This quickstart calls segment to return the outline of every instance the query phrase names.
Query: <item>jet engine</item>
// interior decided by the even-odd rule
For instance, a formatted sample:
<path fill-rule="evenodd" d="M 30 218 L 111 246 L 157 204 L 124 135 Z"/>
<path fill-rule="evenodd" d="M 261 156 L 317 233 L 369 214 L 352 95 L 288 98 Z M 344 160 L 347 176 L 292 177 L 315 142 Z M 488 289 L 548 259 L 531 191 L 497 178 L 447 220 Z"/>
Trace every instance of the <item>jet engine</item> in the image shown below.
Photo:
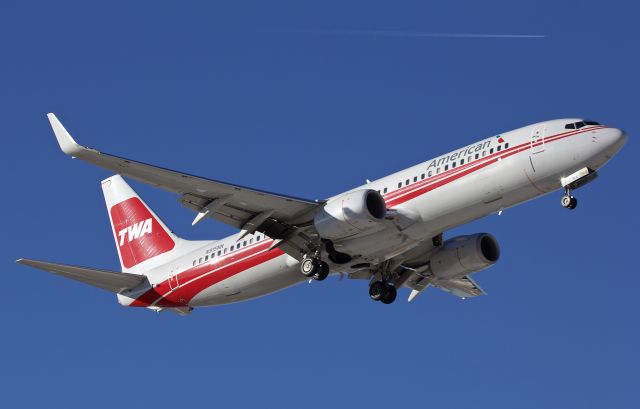
<path fill-rule="evenodd" d="M 455 237 L 446 241 L 442 247 L 433 255 L 430 261 L 430 266 L 431 270 L 437 279 L 451 279 L 460 278 L 468 274 L 482 270 L 494 264 L 499 259 L 500 253 L 500 248 L 495 238 L 491 235 L 487 233 L 479 233 L 477 234 Z"/>
<path fill-rule="evenodd" d="M 346 238 L 372 229 L 378 225 L 381 220 L 383 220 L 386 214 L 386 203 L 378 191 L 368 189 L 350 192 L 332 199 L 328 202 L 318 212 L 314 218 L 314 226 L 322 238 L 334 240 Z"/>

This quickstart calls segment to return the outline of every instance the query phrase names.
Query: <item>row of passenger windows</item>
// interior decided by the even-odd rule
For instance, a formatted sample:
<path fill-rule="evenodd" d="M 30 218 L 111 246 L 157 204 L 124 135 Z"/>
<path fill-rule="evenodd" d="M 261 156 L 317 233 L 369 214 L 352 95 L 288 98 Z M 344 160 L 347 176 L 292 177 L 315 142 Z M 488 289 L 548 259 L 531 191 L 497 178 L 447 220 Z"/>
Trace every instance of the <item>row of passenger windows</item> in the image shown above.
<path fill-rule="evenodd" d="M 485 150 L 480 153 L 475 154 L 451 163 L 451 169 L 456 168 L 457 165 L 464 165 L 465 163 L 469 163 L 482 157 L 484 157 L 488 154 L 490 155 L 494 153 L 494 151 L 499 152 L 509 147 L 509 143 L 505 143 L 503 149 L 502 145 L 498 145 L 495 149 L 490 147 L 489 151 Z M 413 182 L 417 182 L 419 179 L 422 180 L 432 177 L 440 173 L 442 169 L 444 171 L 448 171 L 450 167 L 449 164 L 445 164 L 443 168 L 438 167 L 434 170 L 429 171 L 420 175 L 420 179 L 418 176 L 413 176 Z M 404 186 L 408 186 L 411 182 L 411 179 L 407 179 L 403 182 L 401 181 L 397 183 L 397 188 L 400 188 Z M 385 194 L 390 190 L 386 187 L 377 191 L 382 194 Z"/>
<path fill-rule="evenodd" d="M 221 249 L 206 255 L 197 259 L 193 260 L 192 267 L 203 263 L 226 254 L 240 249 L 244 247 L 254 243 L 254 238 L 256 243 L 260 241 L 263 238 L 259 235 L 256 236 L 230 246 L 227 246 Z"/>
<path fill-rule="evenodd" d="M 586 121 L 582 121 L 568 124 L 565 125 L 565 129 L 579 129 L 585 126 L 601 125 L 598 122 L 585 120 Z"/>

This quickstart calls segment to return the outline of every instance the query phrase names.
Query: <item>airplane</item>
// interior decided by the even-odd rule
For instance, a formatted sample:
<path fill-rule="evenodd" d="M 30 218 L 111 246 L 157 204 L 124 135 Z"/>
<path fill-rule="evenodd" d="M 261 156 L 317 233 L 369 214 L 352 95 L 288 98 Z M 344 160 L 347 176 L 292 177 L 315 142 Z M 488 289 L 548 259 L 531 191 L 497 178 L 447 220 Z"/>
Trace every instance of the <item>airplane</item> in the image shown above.
<path fill-rule="evenodd" d="M 623 130 L 578 118 L 549 120 L 492 136 L 324 200 L 310 200 L 272 193 L 171 170 L 115 156 L 78 144 L 52 112 L 47 116 L 63 153 L 117 173 L 101 183 L 121 267 L 120 272 L 26 259 L 17 262 L 113 292 L 121 305 L 188 315 L 194 308 L 240 302 L 269 294 L 308 280 L 322 281 L 332 274 L 369 281 L 369 298 L 387 305 L 395 301 L 399 287 L 411 290 L 408 301 L 412 301 L 428 287 L 435 287 L 462 298 L 486 294 L 470 275 L 496 264 L 500 256 L 500 247 L 494 236 L 488 233 L 477 233 L 444 239 L 445 231 L 557 190 L 562 190 L 561 206 L 574 210 L 578 202 L 572 191 L 596 179 L 598 170 L 620 151 L 628 138 Z M 179 194 L 181 204 L 197 213 L 192 225 L 210 217 L 234 227 L 240 232 L 220 240 L 189 241 L 175 235 L 125 181 L 122 175 Z"/>

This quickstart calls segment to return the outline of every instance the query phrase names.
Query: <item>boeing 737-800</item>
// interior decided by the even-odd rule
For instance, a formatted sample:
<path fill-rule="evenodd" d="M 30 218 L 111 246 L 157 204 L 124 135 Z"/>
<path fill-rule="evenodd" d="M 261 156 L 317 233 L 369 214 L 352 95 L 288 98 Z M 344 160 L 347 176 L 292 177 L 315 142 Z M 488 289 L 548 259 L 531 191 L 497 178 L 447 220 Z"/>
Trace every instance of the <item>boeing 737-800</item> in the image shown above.
<path fill-rule="evenodd" d="M 322 201 L 309 200 L 271 193 L 183 173 L 111 155 L 77 144 L 53 113 L 47 115 L 61 149 L 66 154 L 118 173 L 101 182 L 122 272 L 23 259 L 18 262 L 114 292 L 121 305 L 186 314 L 194 308 L 242 301 L 266 295 L 309 279 L 322 281 L 331 273 L 346 274 L 349 278 L 369 280 L 369 298 L 389 305 L 395 300 L 398 287 L 410 288 L 409 302 L 430 285 L 460 297 L 471 297 L 485 294 L 470 275 L 497 263 L 500 253 L 496 239 L 487 232 L 443 239 L 444 231 L 559 189 L 564 192 L 560 202 L 566 209 L 574 209 L 578 203 L 572 191 L 596 178 L 597 171 L 621 149 L 628 137 L 622 130 L 581 119 L 558 119 L 531 125 L 482 140 Z M 239 229 L 238 233 L 221 240 L 191 241 L 177 237 L 126 183 L 123 175 L 179 194 L 182 205 L 197 212 L 193 224 L 211 217 Z"/>

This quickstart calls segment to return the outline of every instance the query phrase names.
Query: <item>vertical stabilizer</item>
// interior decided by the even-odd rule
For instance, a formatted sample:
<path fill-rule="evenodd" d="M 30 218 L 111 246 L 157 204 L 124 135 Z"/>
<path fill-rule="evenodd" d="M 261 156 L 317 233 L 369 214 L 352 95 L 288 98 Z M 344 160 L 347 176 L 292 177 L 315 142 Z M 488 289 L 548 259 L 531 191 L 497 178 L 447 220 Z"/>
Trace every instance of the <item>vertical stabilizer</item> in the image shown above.
<path fill-rule="evenodd" d="M 170 231 L 167 227 L 124 180 L 120 175 L 116 175 L 102 181 L 102 187 L 115 241 L 123 272 L 141 274 L 176 257 L 175 252 L 182 240 Z"/>

